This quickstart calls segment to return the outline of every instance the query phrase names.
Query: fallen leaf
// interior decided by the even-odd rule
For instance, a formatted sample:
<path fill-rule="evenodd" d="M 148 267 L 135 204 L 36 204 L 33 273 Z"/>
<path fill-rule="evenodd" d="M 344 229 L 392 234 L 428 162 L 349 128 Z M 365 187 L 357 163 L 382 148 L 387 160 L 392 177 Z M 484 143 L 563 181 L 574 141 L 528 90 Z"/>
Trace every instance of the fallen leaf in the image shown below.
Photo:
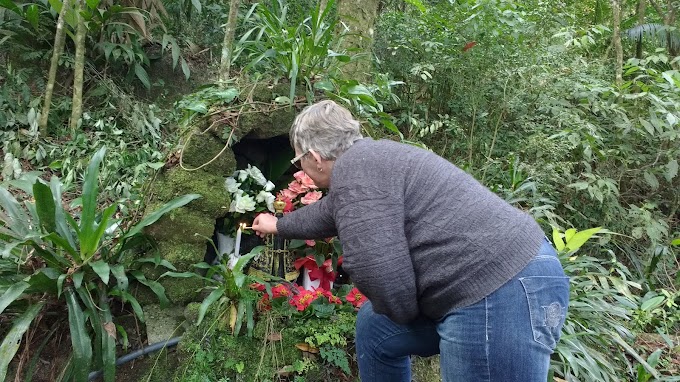
<path fill-rule="evenodd" d="M 267 336 L 267 340 L 273 342 L 282 340 L 282 336 L 280 332 L 276 332 L 272 333 Z"/>
<path fill-rule="evenodd" d="M 103 326 L 105 330 L 109 336 L 115 339 L 116 337 L 116 331 L 115 324 L 112 322 L 108 322 L 103 325 Z"/>
<path fill-rule="evenodd" d="M 298 349 L 304 352 L 312 353 L 315 354 L 319 353 L 319 349 L 309 345 L 310 344 L 304 343 L 299 343 L 295 345 Z"/>

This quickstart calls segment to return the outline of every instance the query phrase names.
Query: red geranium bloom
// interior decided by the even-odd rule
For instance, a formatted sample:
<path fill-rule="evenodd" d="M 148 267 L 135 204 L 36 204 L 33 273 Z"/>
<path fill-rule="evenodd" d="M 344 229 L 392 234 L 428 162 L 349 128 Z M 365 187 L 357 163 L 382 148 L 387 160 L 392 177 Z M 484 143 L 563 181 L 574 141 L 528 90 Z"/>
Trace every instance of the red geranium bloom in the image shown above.
<path fill-rule="evenodd" d="M 284 284 L 279 284 L 272 288 L 272 290 L 273 298 L 286 297 L 290 296 L 291 292 Z"/>
<path fill-rule="evenodd" d="M 305 290 L 303 287 L 302 290 L 289 301 L 290 304 L 295 307 L 299 311 L 303 311 L 318 297 L 315 293 Z"/>
<path fill-rule="evenodd" d="M 345 299 L 357 308 L 359 308 L 368 300 L 366 296 L 362 293 L 355 287 L 346 295 Z"/>
<path fill-rule="evenodd" d="M 250 285 L 251 289 L 253 289 L 262 292 L 264 292 L 266 289 L 265 285 L 258 283 L 253 283 Z"/>

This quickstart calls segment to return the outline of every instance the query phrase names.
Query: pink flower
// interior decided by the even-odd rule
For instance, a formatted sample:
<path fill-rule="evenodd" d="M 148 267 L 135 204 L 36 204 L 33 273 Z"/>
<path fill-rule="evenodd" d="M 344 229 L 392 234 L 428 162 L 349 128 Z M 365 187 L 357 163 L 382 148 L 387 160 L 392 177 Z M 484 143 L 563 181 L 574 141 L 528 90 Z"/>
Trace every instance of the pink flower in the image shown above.
<path fill-rule="evenodd" d="M 298 182 L 300 182 L 303 187 L 310 189 L 316 189 L 317 187 L 314 182 L 307 174 L 302 171 L 298 171 L 293 175 Z"/>
<path fill-rule="evenodd" d="M 294 199 L 298 196 L 298 194 L 288 189 L 282 189 L 279 194 L 280 198 L 291 201 Z"/>
<path fill-rule="evenodd" d="M 306 245 L 310 247 L 314 247 L 316 245 L 316 241 L 314 240 L 305 240 Z"/>
<path fill-rule="evenodd" d="M 311 204 L 317 201 L 323 196 L 321 191 L 310 191 L 301 198 L 301 203 L 305 205 Z"/>
<path fill-rule="evenodd" d="M 288 190 L 297 195 L 305 192 L 308 191 L 308 188 L 304 186 L 299 182 L 297 181 L 292 181 L 288 186 Z"/>

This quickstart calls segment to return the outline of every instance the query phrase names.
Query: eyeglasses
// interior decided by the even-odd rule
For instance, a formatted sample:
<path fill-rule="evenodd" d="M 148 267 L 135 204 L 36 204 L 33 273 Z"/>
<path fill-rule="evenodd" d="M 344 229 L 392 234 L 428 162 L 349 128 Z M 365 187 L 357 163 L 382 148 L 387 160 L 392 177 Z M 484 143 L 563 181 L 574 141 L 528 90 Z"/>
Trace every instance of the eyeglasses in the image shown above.
<path fill-rule="evenodd" d="M 301 160 L 303 157 L 309 153 L 309 151 L 305 151 L 305 152 L 297 156 L 290 161 L 292 165 L 294 165 L 297 169 L 301 169 Z"/>

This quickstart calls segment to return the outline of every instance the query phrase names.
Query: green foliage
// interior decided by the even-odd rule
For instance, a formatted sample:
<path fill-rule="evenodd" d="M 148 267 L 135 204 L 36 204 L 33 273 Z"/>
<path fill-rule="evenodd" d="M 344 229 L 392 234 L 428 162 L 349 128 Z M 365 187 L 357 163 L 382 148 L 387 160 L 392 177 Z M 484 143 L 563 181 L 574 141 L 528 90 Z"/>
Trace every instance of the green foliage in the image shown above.
<path fill-rule="evenodd" d="M 204 278 L 209 285 L 205 289 L 210 291 L 200 306 L 196 325 L 200 325 L 206 313 L 211 306 L 215 309 L 228 315 L 230 320 L 230 327 L 234 336 L 239 335 L 245 319 L 247 335 L 252 337 L 254 326 L 255 304 L 257 300 L 257 295 L 250 287 L 252 282 L 264 282 L 256 277 L 245 273 L 245 269 L 249 261 L 260 254 L 264 249 L 263 245 L 255 248 L 249 253 L 239 257 L 232 268 L 224 261 L 212 266 L 205 263 L 198 264 L 197 268 L 207 270 Z"/>
<path fill-rule="evenodd" d="M 293 24 L 287 19 L 288 5 L 282 0 L 272 0 L 269 5 L 255 4 L 251 19 L 247 21 L 254 25 L 240 39 L 237 50 L 243 50 L 251 59 L 246 68 L 257 71 L 265 70 L 274 77 L 286 76 L 290 83 L 290 91 L 287 99 L 291 104 L 294 100 L 298 82 L 302 82 L 306 85 L 308 92 L 312 92 L 312 83 L 317 76 L 333 73 L 342 63 L 350 62 L 350 58 L 346 53 L 337 52 L 338 38 L 335 34 L 337 19 L 330 14 L 336 0 L 330 0 L 322 10 L 320 3 L 313 9 L 309 17 L 299 24 Z"/>
<path fill-rule="evenodd" d="M 109 303 L 111 297 L 131 305 L 136 316 L 143 322 L 144 318 L 140 305 L 130 292 L 129 285 L 134 281 L 147 287 L 157 295 L 162 305 L 168 304 L 164 289 L 158 281 L 147 279 L 139 268 L 149 262 L 174 270 L 173 266 L 166 261 L 148 258 L 137 259 L 135 255 L 147 243 L 141 233 L 142 229 L 158 220 L 164 213 L 185 205 L 200 196 L 188 195 L 175 199 L 131 227 L 123 218 L 114 218 L 119 202 L 102 209 L 98 207 L 99 183 L 99 169 L 105 153 L 103 146 L 92 158 L 86 171 L 78 215 L 64 209 L 62 184 L 56 176 L 48 183 L 39 178 L 34 180 L 14 183 L 28 197 L 21 203 L 6 189 L 0 186 L 0 260 L 16 264 L 24 279 L 5 290 L 0 297 L 0 314 L 9 309 L 23 311 L 23 316 L 14 323 L 13 330 L 3 339 L 1 365 L 7 365 L 18 349 L 15 336 L 23 333 L 31 320 L 43 309 L 44 301 L 36 302 L 36 297 L 47 295 L 55 304 L 68 307 L 68 320 L 73 354 L 70 367 L 75 381 L 85 381 L 91 368 L 103 369 L 106 381 L 113 381 L 115 373 L 115 329 Z M 186 275 L 167 271 L 163 276 L 186 277 Z M 4 378 L 6 370 L 1 370 L 0 377 Z"/>

